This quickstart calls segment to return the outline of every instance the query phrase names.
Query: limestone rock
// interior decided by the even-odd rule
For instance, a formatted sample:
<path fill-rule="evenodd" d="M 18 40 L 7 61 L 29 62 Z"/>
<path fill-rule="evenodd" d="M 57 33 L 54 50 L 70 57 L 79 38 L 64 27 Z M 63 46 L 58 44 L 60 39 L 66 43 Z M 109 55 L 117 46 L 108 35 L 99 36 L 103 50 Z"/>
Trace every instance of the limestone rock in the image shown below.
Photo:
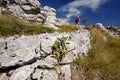
<path fill-rule="evenodd" d="M 64 76 L 65 80 L 70 80 L 71 76 L 71 72 L 69 63 L 73 62 L 75 59 L 84 54 L 85 55 L 86 55 L 90 48 L 90 32 L 86 30 L 77 30 L 79 31 L 68 33 L 57 33 L 47 34 L 49 33 L 39 35 L 27 36 L 21 35 L 23 36 L 14 35 L 16 36 L 9 37 L 5 39 L 0 39 L 0 70 L 2 70 L 2 75 L 4 72 L 10 71 L 12 70 L 13 72 L 8 78 L 11 78 L 8 80 L 32 80 L 31 78 L 35 79 L 39 79 L 42 78 L 42 80 L 58 80 L 58 76 L 57 71 L 63 78 Z M 68 54 L 63 57 L 61 62 L 59 62 L 57 61 L 56 56 L 52 53 L 52 49 L 53 45 L 58 38 L 62 38 L 60 37 L 67 37 L 67 41 L 65 41 L 70 43 L 66 45 L 66 46 L 68 50 Z M 59 65 L 57 64 L 60 63 L 60 68 L 59 66 L 56 73 L 55 68 L 55 67 Z M 0 78 L 2 78 L 6 75 L 4 75 Z M 16 70 L 13 69 L 16 68 Z M 7 76 L 6 78 L 7 80 Z"/>
<path fill-rule="evenodd" d="M 48 68 L 52 68 L 57 64 L 58 64 L 57 60 L 55 59 L 53 55 L 49 55 L 51 56 L 47 56 L 45 59 L 36 61 L 34 64 L 31 65 L 35 67 Z"/>
<path fill-rule="evenodd" d="M 55 34 L 57 33 L 51 34 L 44 34 L 36 36 L 22 36 L 17 38 L 15 37 L 10 37 L 5 40 L 2 41 L 1 39 L 0 43 L 1 46 L 0 65 L 1 63 L 0 68 L 7 68 L 11 66 L 18 66 L 26 64 L 29 64 L 36 61 L 37 59 L 38 58 L 43 60 L 38 61 L 38 63 L 40 62 L 45 63 L 40 65 L 42 66 L 52 67 L 56 64 L 56 59 L 55 59 L 50 56 L 48 56 L 52 54 L 52 47 L 55 42 L 57 39 L 58 38 L 64 37 L 68 37 L 68 42 L 71 44 L 67 45 L 69 52 L 64 58 L 63 58 L 61 63 L 67 63 L 71 62 L 77 58 L 79 56 L 85 54 L 83 55 L 87 55 L 88 50 L 89 52 L 90 44 L 90 37 L 89 32 L 85 30 L 81 30 L 79 33 L 79 31 L 74 33 L 69 33 Z M 51 63 L 49 66 L 48 63 Z M 45 61 L 50 60 L 47 62 Z M 55 64 L 53 64 L 54 62 Z"/>
<path fill-rule="evenodd" d="M 57 67 L 57 71 L 60 75 L 63 80 L 71 80 L 71 74 L 70 65 L 64 65 Z"/>
<path fill-rule="evenodd" d="M 82 31 L 76 31 L 75 33 L 71 33 L 70 36 L 69 43 L 71 44 L 67 45 L 69 53 L 62 59 L 61 63 L 69 63 L 74 61 L 77 57 L 82 55 L 86 56 L 90 48 L 91 48 L 90 43 L 90 35 L 89 31 L 85 30 L 80 30 Z M 77 35 L 78 34 L 80 35 Z"/>
<path fill-rule="evenodd" d="M 107 30 L 103 25 L 102 23 L 95 23 L 97 24 L 93 25 L 93 27 L 97 27 L 96 28 L 101 30 L 107 32 Z"/>
<path fill-rule="evenodd" d="M 44 23 L 45 26 L 48 27 L 55 29 L 59 29 L 54 25 L 63 25 L 65 21 L 64 21 L 61 19 L 57 19 L 56 16 L 56 10 L 53 8 L 47 6 L 43 7 L 41 5 L 39 1 L 37 0 L 7 0 L 5 1 L 1 0 L 0 5 L 0 14 L 5 11 L 8 12 L 13 15 L 21 19 L 25 19 L 31 21 L 37 21 L 41 23 Z"/>
<path fill-rule="evenodd" d="M 1 63 L 0 68 L 7 68 L 11 66 L 21 65 L 30 63 L 34 61 L 35 61 L 35 59 L 37 55 L 35 52 L 35 46 L 38 45 L 39 41 L 38 43 L 37 38 L 32 37 L 34 38 L 28 37 L 21 37 L 15 40 L 13 39 L 10 40 L 10 37 L 7 41 L 6 39 L 6 48 L 3 50 L 1 51 L 5 53 L 3 54 L 1 54 L 0 57 L 0 65 Z M 35 40 L 35 42 L 32 41 Z M 32 44 L 29 44 L 30 43 Z"/>
<path fill-rule="evenodd" d="M 5 41 L 2 39 L 0 39 L 0 51 L 4 49 L 5 47 Z"/>
<path fill-rule="evenodd" d="M 15 70 L 10 78 L 10 80 L 25 80 L 33 73 L 34 69 L 33 67 L 32 69 L 30 65 L 26 65 L 28 66 L 24 66 Z"/>
<path fill-rule="evenodd" d="M 4 74 L 0 75 L 0 80 L 9 80 L 9 78 L 6 73 L 2 73 Z"/>
<path fill-rule="evenodd" d="M 56 10 L 53 8 L 47 7 L 49 6 L 45 6 L 43 9 L 45 10 L 41 13 L 47 14 L 45 15 L 47 16 L 45 22 L 44 21 L 45 26 L 47 26 L 54 29 L 59 29 L 54 25 L 55 23 L 56 16 L 55 18 L 56 14 Z"/>
<path fill-rule="evenodd" d="M 59 80 L 58 77 L 58 76 L 56 72 L 57 71 L 52 70 L 48 70 L 36 69 L 34 74 L 33 74 L 32 78 L 35 79 L 48 80 Z"/>
<path fill-rule="evenodd" d="M 116 38 L 120 38 L 119 32 L 119 28 L 117 29 L 118 28 L 114 26 L 110 26 L 106 27 L 101 24 L 103 23 L 95 23 L 97 24 L 93 25 L 93 27 L 97 27 L 96 28 L 101 30 L 102 31 L 103 31 L 107 33 L 111 36 Z M 116 31 L 117 32 L 111 31 L 109 31 L 109 29 L 112 29 Z"/>
<path fill-rule="evenodd" d="M 20 5 L 27 5 L 31 4 L 31 6 L 36 7 L 36 8 L 40 6 L 41 5 L 38 0 L 14 0 L 14 2 L 19 4 Z"/>
<path fill-rule="evenodd" d="M 21 9 L 19 5 L 13 5 L 15 6 L 9 5 L 11 6 L 8 6 L 9 11 L 13 14 L 12 15 L 16 16 L 21 18 L 21 15 L 24 14 L 23 10 Z"/>
<path fill-rule="evenodd" d="M 23 5 L 22 7 L 23 9 L 28 11 L 31 10 L 31 7 L 27 5 Z"/>

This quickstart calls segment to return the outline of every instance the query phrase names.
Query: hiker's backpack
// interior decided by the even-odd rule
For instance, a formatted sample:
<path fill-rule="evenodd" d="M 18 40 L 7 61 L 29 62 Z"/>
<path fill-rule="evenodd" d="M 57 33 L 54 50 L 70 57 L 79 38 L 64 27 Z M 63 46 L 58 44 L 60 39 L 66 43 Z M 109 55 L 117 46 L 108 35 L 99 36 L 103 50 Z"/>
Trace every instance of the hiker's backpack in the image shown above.
<path fill-rule="evenodd" d="M 76 17 L 75 22 L 79 22 L 80 21 L 79 17 Z"/>

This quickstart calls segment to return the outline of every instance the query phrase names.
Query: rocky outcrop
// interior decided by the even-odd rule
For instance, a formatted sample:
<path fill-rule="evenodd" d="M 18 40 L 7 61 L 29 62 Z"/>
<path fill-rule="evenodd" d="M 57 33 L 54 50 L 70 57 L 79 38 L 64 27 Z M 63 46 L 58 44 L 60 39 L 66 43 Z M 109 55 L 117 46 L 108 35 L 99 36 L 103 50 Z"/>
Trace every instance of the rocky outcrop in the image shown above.
<path fill-rule="evenodd" d="M 56 18 L 56 10 L 53 8 L 47 6 L 43 7 L 41 5 L 39 1 L 37 0 L 0 0 L 0 14 L 2 14 L 4 12 L 8 12 L 13 15 L 22 19 L 26 19 L 30 21 L 37 21 L 45 24 L 46 27 L 50 27 L 54 29 L 59 29 L 54 25 L 61 25 L 65 23 L 65 21 L 61 20 Z"/>
<path fill-rule="evenodd" d="M 67 33 L 59 33 L 45 34 L 30 36 L 15 36 L 4 39 L 0 39 L 0 80 L 33 80 L 33 79 L 37 80 L 41 79 L 42 80 L 59 80 L 59 78 L 63 78 L 66 80 L 71 80 L 71 74 L 70 63 L 74 61 L 79 56 L 83 55 L 87 55 L 88 52 L 90 48 L 90 35 L 89 31 L 81 29 L 75 32 Z M 69 42 L 69 44 L 67 44 L 68 54 L 63 57 L 61 61 L 59 63 L 55 55 L 52 51 L 52 47 L 58 37 L 59 38 L 64 37 L 62 36 L 67 37 L 67 42 Z"/>
<path fill-rule="evenodd" d="M 116 38 L 120 38 L 120 33 L 119 28 L 115 27 L 106 27 L 102 25 L 104 24 L 100 23 L 96 23 L 96 24 L 92 26 L 94 27 L 109 34 L 111 36 Z"/>
<path fill-rule="evenodd" d="M 33 79 L 35 79 L 40 80 L 38 79 L 45 80 L 59 80 L 57 72 L 54 70 L 48 70 L 36 69 L 34 74 L 32 75 Z"/>
<path fill-rule="evenodd" d="M 109 34 L 114 37 L 119 38 L 120 38 L 120 27 L 114 26 L 107 26 L 106 29 L 107 29 Z"/>
<path fill-rule="evenodd" d="M 102 23 L 97 23 L 94 25 L 92 26 L 102 31 L 108 32 L 106 28 L 104 27 Z"/>

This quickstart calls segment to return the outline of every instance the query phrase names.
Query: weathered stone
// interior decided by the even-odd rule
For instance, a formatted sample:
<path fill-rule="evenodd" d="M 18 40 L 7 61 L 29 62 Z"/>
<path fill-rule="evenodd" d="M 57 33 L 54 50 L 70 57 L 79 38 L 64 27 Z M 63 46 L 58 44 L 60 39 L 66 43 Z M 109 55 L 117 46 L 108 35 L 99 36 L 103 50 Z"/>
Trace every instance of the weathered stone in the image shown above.
<path fill-rule="evenodd" d="M 52 54 L 52 47 L 55 42 L 57 39 L 58 38 L 64 37 L 68 37 L 69 38 L 68 42 L 71 43 L 67 45 L 67 46 L 69 53 L 63 58 L 61 63 L 67 63 L 71 62 L 76 59 L 78 55 L 86 54 L 84 55 L 86 55 L 89 50 L 90 46 L 90 36 L 88 31 L 82 30 L 84 31 L 72 33 L 64 33 L 60 34 L 56 33 L 52 34 L 44 34 L 36 36 L 28 36 L 14 37 L 10 37 L 6 39 L 6 48 L 0 51 L 3 53 L 0 56 L 0 68 L 8 68 L 9 66 L 13 66 L 27 64 L 37 61 L 35 60 L 38 58 L 43 60 L 39 60 L 38 63 L 45 63 L 40 65 L 52 68 L 56 63 L 56 59 L 55 59 L 48 55 Z M 52 63 L 50 64 L 48 66 L 48 63 Z M 54 62 L 55 64 L 53 64 Z"/>
<path fill-rule="evenodd" d="M 0 65 L 1 63 L 0 68 L 6 68 L 12 66 L 19 65 L 28 64 L 35 61 L 35 59 L 37 56 L 37 54 L 35 52 L 35 48 L 38 44 L 39 46 L 39 42 L 37 38 L 30 36 L 32 37 L 21 37 L 14 40 L 14 38 L 12 39 L 8 38 L 8 40 L 6 40 L 6 49 L 2 50 L 2 52 L 5 52 L 1 55 L 0 56 Z"/>
<path fill-rule="evenodd" d="M 27 4 L 35 7 L 39 7 L 41 5 L 38 0 L 14 0 L 15 2 L 16 3 L 20 5 L 24 5 Z"/>
<path fill-rule="evenodd" d="M 65 79 L 66 80 L 71 80 L 71 74 L 70 63 L 69 65 L 65 65 L 59 66 L 57 68 L 57 72 L 60 74 L 61 78 Z"/>
<path fill-rule="evenodd" d="M 15 6 L 10 5 L 9 7 L 8 5 L 9 12 L 13 13 L 11 14 L 20 18 L 23 17 L 20 15 L 24 14 L 23 10 L 21 9 L 19 5 L 13 5 Z"/>
<path fill-rule="evenodd" d="M 29 5 L 23 5 L 22 7 L 23 9 L 28 11 L 32 9 L 31 8 Z"/>
<path fill-rule="evenodd" d="M 44 10 L 54 12 L 55 12 L 57 11 L 53 8 L 51 8 L 47 6 L 46 7 L 45 5 Z"/>
<path fill-rule="evenodd" d="M 1 16 L 2 12 L 6 11 L 6 9 L 2 7 L 0 7 L 0 14 Z"/>
<path fill-rule="evenodd" d="M 34 74 L 33 74 L 32 78 L 35 79 L 48 80 L 59 80 L 58 77 L 57 73 L 55 72 L 57 71 L 51 70 L 45 70 L 47 69 L 44 70 L 40 69 L 36 69 Z"/>
<path fill-rule="evenodd" d="M 58 80 L 58 75 L 54 70 L 56 66 L 58 66 L 58 63 L 60 63 L 59 66 L 60 65 L 57 71 L 60 74 L 67 80 L 70 80 L 71 76 L 70 69 L 70 65 L 65 65 L 74 61 L 77 57 L 82 55 L 84 54 L 86 55 L 90 48 L 90 35 L 89 31 L 85 30 L 79 30 L 79 31 L 68 33 L 57 33 L 47 34 L 49 33 L 38 35 L 30 36 L 26 36 L 22 35 L 21 37 L 16 35 L 16 36 L 6 38 L 4 41 L 4 39 L 0 39 L 0 43 L 1 49 L 2 54 L 0 54 L 0 69 L 7 70 L 13 70 L 12 68 L 16 67 L 16 69 L 10 76 L 10 80 L 31 80 L 31 74 L 33 78 L 34 79 L 38 79 L 42 78 L 44 80 Z M 68 37 L 67 41 L 65 41 L 70 43 L 66 45 L 66 46 L 68 50 L 68 54 L 63 57 L 61 62 L 58 62 L 55 55 L 53 54 L 52 53 L 52 49 L 53 45 L 58 38 L 62 38 L 60 37 Z M 40 68 L 44 69 L 46 70 L 42 70 L 38 71 L 38 70 L 33 73 L 35 68 Z M 48 70 L 45 69 L 50 69 Z M 39 75 L 37 74 L 40 73 Z M 19 75 L 21 76 L 18 76 Z"/>
<path fill-rule="evenodd" d="M 103 23 L 95 23 L 97 24 L 93 25 L 93 27 L 97 27 L 96 28 L 101 30 L 107 32 L 107 29 L 101 24 Z"/>
<path fill-rule="evenodd" d="M 9 78 L 6 73 L 2 73 L 4 74 L 0 75 L 0 80 L 9 80 Z"/>
<path fill-rule="evenodd" d="M 58 64 L 57 60 L 55 59 L 53 55 L 49 55 L 51 56 L 47 56 L 45 59 L 36 61 L 34 64 L 31 65 L 35 67 L 48 68 L 52 68 L 57 64 Z"/>
<path fill-rule="evenodd" d="M 90 35 L 89 31 L 81 30 L 82 31 L 78 31 L 74 33 L 71 33 L 69 37 L 70 37 L 69 42 L 71 44 L 67 45 L 67 46 L 69 53 L 62 59 L 61 63 L 69 63 L 74 61 L 78 56 L 85 55 L 86 56 L 90 48 Z M 78 34 L 80 35 L 77 35 Z"/>
<path fill-rule="evenodd" d="M 120 38 L 119 31 L 117 32 L 117 31 L 118 29 L 114 27 L 116 26 L 106 27 L 101 24 L 103 23 L 95 23 L 97 24 L 93 25 L 93 27 L 97 27 L 96 28 L 101 30 L 102 31 L 106 32 L 107 33 L 111 36 L 113 37 Z M 109 29 L 115 29 L 116 31 L 116 32 L 112 31 L 109 31 Z"/>
<path fill-rule="evenodd" d="M 45 10 L 41 12 L 47 15 L 46 19 L 44 23 L 46 27 L 49 27 L 57 30 L 58 28 L 53 24 L 55 24 L 56 16 L 55 18 L 56 14 L 56 10 L 47 6 L 46 5 L 43 9 Z"/>
<path fill-rule="evenodd" d="M 55 29 L 59 29 L 54 25 L 60 25 L 64 24 L 65 21 L 56 18 L 56 10 L 53 8 L 47 6 L 43 7 L 41 5 L 39 1 L 37 0 L 7 0 L 6 3 L 8 4 L 2 4 L 2 1 L 1 4 L 2 6 L 0 8 L 0 14 L 4 11 L 10 12 L 11 14 L 19 18 L 24 19 L 31 21 L 38 21 L 45 24 L 46 27 L 49 27 Z"/>
<path fill-rule="evenodd" d="M 15 70 L 12 75 L 11 74 L 10 80 L 25 80 L 33 73 L 34 69 L 35 68 L 33 68 L 29 65 L 25 66 L 24 66 Z"/>
<path fill-rule="evenodd" d="M 2 39 L 0 39 L 0 51 L 4 49 L 5 47 L 5 41 Z"/>

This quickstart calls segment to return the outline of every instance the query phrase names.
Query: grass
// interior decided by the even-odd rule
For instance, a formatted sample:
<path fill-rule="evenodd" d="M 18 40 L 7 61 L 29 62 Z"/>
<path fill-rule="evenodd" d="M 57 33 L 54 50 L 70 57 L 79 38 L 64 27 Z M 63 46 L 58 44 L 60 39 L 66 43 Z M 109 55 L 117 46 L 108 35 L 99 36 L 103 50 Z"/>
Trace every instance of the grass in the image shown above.
<path fill-rule="evenodd" d="M 31 35 L 36 34 L 47 33 L 45 32 L 51 33 L 55 31 L 56 30 L 54 30 L 50 28 L 45 27 L 40 24 L 33 23 L 19 19 L 13 16 L 6 14 L 2 15 L 0 17 L 0 37 L 6 37 L 16 35 Z"/>
<path fill-rule="evenodd" d="M 120 80 L 120 39 L 117 39 L 110 36 L 109 35 L 94 28 L 91 28 L 87 27 L 86 29 L 90 30 L 92 38 L 91 39 L 91 43 L 92 47 L 88 54 L 88 56 L 84 58 L 80 58 L 73 62 L 79 66 L 86 67 L 89 69 L 87 73 L 88 79 L 91 80 L 95 79 L 95 77 L 99 78 L 99 80 Z M 6 37 L 16 35 L 31 35 L 44 33 L 48 32 L 49 33 L 53 32 L 56 30 L 42 26 L 41 24 L 31 23 L 30 22 L 21 20 L 13 16 L 4 14 L 6 15 L 0 15 L 0 37 Z M 62 25 L 61 27 L 60 25 L 58 32 L 69 32 L 77 30 L 75 29 L 77 28 L 73 25 Z M 105 35 L 107 39 L 107 41 L 106 43 L 100 35 Z"/>
<path fill-rule="evenodd" d="M 75 65 L 76 64 L 80 66 L 87 67 L 89 69 L 87 73 L 88 79 L 89 80 L 94 80 L 97 76 L 98 80 L 120 80 L 120 39 L 114 38 L 110 36 L 106 33 L 100 31 L 95 28 L 88 28 L 87 26 L 87 29 L 89 29 L 91 33 L 92 38 L 90 39 L 92 39 L 91 42 L 92 47 L 88 54 L 88 56 L 84 58 L 80 58 L 75 61 Z M 107 41 L 106 43 L 100 35 L 105 35 L 107 39 Z"/>
<path fill-rule="evenodd" d="M 49 33 L 55 32 L 55 30 L 47 27 L 44 27 L 42 24 L 38 23 L 32 23 L 28 21 L 22 20 L 10 15 L 11 14 L 9 14 L 5 12 L 4 14 L 0 16 L 0 37 L 7 37 L 15 35 L 33 35 L 40 34 L 48 32 Z M 68 32 L 75 31 L 76 30 L 76 26 L 72 25 L 61 25 L 63 26 L 58 26 L 59 28 L 60 29 L 56 31 L 60 32 Z"/>
<path fill-rule="evenodd" d="M 58 32 L 69 32 L 76 31 L 76 26 L 74 25 L 61 25 L 63 26 L 57 26 L 61 29 L 58 30 Z"/>

